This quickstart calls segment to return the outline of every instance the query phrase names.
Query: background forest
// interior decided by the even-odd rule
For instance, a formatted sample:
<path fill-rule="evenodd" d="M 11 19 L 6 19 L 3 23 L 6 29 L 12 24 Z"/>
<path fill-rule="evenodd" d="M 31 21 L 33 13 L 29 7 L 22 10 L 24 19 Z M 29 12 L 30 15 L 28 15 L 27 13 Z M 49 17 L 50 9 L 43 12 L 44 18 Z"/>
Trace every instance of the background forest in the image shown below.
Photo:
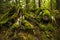
<path fill-rule="evenodd" d="M 0 40 L 60 40 L 60 0 L 0 0 Z"/>

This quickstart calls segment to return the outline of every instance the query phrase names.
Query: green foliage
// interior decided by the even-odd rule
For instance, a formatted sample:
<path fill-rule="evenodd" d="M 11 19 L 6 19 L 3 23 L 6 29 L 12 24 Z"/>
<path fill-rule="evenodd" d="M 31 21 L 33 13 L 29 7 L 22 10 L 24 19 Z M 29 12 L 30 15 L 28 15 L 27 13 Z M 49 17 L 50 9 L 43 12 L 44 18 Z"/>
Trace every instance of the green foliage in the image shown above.
<path fill-rule="evenodd" d="M 46 1 L 48 0 L 42 0 L 41 3 L 41 8 L 46 9 L 50 9 L 50 0 Z"/>
<path fill-rule="evenodd" d="M 41 39 L 43 39 L 43 40 L 52 40 L 53 37 L 52 33 L 58 28 L 54 25 L 52 23 L 55 23 L 55 21 L 56 19 L 55 19 L 55 16 L 59 17 L 60 18 L 60 14 L 58 16 L 56 14 L 60 12 L 58 10 L 55 10 L 55 7 L 56 7 L 56 1 L 55 0 L 53 0 L 52 4 L 53 3 L 53 8 L 54 10 L 52 10 L 52 12 L 50 11 L 51 6 L 50 5 L 51 0 L 49 0 L 47 1 L 47 0 L 41 0 L 41 7 L 37 8 L 36 3 L 35 3 L 36 1 L 35 0 L 30 0 L 30 2 L 28 4 L 26 4 L 26 0 L 15 0 L 16 1 L 6 0 L 6 2 L 4 2 L 2 0 L 0 0 L 1 2 L 0 2 L 0 7 L 1 9 L 0 9 L 0 13 L 1 15 L 0 15 L 0 28 L 2 29 L 0 30 L 1 32 L 0 32 L 0 36 L 2 34 L 3 35 L 4 34 L 4 36 L 2 37 L 2 40 L 4 39 L 4 40 L 16 40 L 17 39 L 17 40 L 34 40 L 35 37 L 37 37 L 37 39 L 40 39 L 40 37 L 43 37 Z M 43 24 L 45 22 L 41 21 L 44 16 L 48 16 L 50 21 L 52 19 L 52 22 L 51 23 L 50 22 L 46 24 Z M 29 9 L 27 11 L 26 6 L 29 6 Z M 41 36 L 39 32 L 41 32 Z M 12 21 L 11 19 L 13 19 Z M 36 33 L 37 35 L 35 35 Z M 36 31 L 38 31 L 36 32 Z M 11 21 L 10 20 L 11 20 Z M 43 23 L 42 23 L 43 22 Z M 21 29 L 22 28 L 22 29 Z M 34 35 L 33 35 L 34 34 Z"/>
<path fill-rule="evenodd" d="M 26 29 L 34 29 L 34 26 L 26 20 L 22 21 L 25 23 L 23 23 Z"/>
<path fill-rule="evenodd" d="M 30 34 L 28 34 L 28 39 L 30 40 L 34 40 L 34 36 Z"/>
<path fill-rule="evenodd" d="M 47 10 L 42 11 L 44 12 L 43 15 L 44 17 L 44 15 L 49 16 L 50 16 L 50 12 Z"/>
<path fill-rule="evenodd" d="M 39 25 L 40 29 L 40 30 L 45 31 L 54 31 L 56 28 L 57 27 L 53 28 L 55 27 L 51 24 L 45 25 L 41 24 Z"/>

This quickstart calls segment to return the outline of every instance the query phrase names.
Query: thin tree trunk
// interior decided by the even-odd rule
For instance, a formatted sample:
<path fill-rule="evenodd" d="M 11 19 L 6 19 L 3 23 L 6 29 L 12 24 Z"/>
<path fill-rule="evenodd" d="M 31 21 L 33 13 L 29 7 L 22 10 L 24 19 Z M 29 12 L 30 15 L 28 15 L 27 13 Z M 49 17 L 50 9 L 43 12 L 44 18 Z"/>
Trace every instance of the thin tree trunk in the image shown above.
<path fill-rule="evenodd" d="M 60 0 L 56 0 L 57 7 L 56 7 L 59 11 L 60 7 Z"/>
<path fill-rule="evenodd" d="M 52 4 L 52 0 L 50 1 L 51 9 L 52 10 L 53 9 Z"/>
<path fill-rule="evenodd" d="M 36 3 L 35 5 L 35 0 L 33 0 L 33 5 L 34 3 L 33 7 L 34 11 L 35 14 Z"/>
<path fill-rule="evenodd" d="M 40 0 L 39 0 L 38 4 L 39 2 L 39 8 L 40 6 Z"/>
<path fill-rule="evenodd" d="M 30 0 L 26 0 L 26 8 L 27 12 L 29 8 L 28 2 L 29 4 Z"/>
<path fill-rule="evenodd" d="M 33 7 L 35 8 L 35 0 L 33 0 L 33 5 L 34 3 Z"/>

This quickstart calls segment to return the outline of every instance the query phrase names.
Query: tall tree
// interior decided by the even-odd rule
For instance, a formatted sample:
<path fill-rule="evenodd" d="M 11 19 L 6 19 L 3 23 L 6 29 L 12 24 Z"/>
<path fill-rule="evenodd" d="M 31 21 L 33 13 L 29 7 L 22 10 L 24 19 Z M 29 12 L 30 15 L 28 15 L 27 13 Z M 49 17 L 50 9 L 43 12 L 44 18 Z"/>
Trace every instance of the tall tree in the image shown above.
<path fill-rule="evenodd" d="M 27 12 L 29 8 L 29 4 L 30 0 L 26 0 L 26 8 Z"/>
<path fill-rule="evenodd" d="M 60 0 L 56 0 L 57 6 L 57 7 L 55 8 L 60 9 Z"/>
<path fill-rule="evenodd" d="M 50 0 L 51 10 L 53 9 L 52 6 L 52 0 Z"/>
<path fill-rule="evenodd" d="M 39 8 L 40 6 L 40 0 L 39 1 Z"/>

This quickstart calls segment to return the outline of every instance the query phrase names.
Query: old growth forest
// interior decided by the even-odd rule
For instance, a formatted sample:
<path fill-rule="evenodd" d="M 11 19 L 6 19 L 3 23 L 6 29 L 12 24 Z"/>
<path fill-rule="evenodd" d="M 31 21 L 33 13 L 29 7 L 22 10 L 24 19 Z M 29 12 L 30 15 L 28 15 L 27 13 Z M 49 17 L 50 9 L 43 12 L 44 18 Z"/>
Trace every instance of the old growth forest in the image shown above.
<path fill-rule="evenodd" d="M 0 0 L 0 40 L 60 40 L 60 0 Z"/>

